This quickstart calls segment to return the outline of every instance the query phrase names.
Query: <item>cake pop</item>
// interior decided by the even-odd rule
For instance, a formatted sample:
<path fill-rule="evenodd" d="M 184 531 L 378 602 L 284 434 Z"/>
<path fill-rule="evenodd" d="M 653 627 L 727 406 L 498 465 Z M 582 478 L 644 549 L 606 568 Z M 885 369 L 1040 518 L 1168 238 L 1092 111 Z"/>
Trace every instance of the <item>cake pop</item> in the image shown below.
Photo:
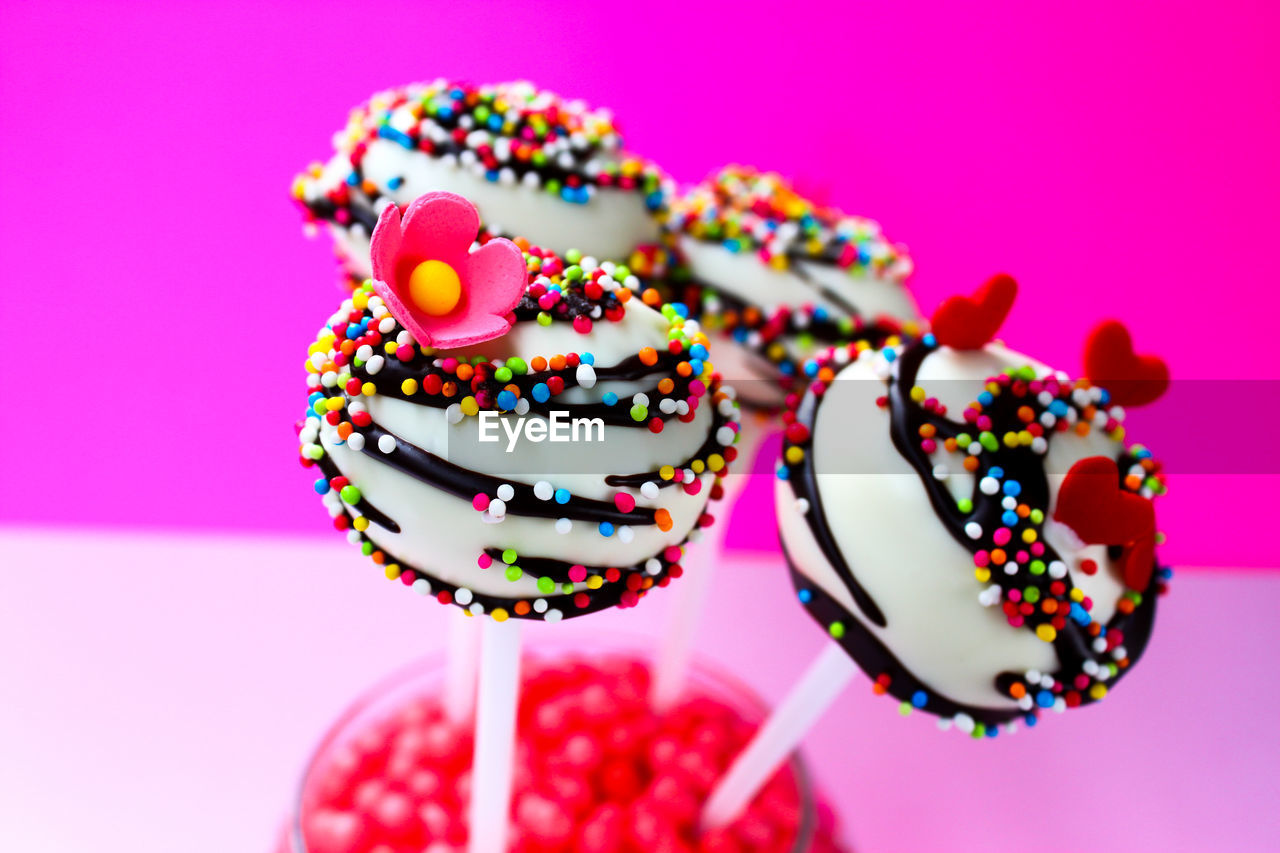
<path fill-rule="evenodd" d="M 918 332 L 918 312 L 904 284 L 913 267 L 905 247 L 885 239 L 878 223 L 817 205 L 799 195 L 782 176 L 730 165 L 673 199 L 664 229 L 677 261 L 673 288 L 712 335 L 721 335 L 729 346 L 717 346 L 720 371 L 736 387 L 743 403 L 777 409 L 804 360 L 834 345 L 856 341 L 879 344 L 887 335 Z"/>
<path fill-rule="evenodd" d="M 658 242 L 658 214 L 665 205 L 665 178 L 655 166 L 626 151 L 611 114 L 521 82 L 482 86 L 439 80 L 378 93 L 351 113 L 346 128 L 334 137 L 335 155 L 325 164 L 315 163 L 295 180 L 293 194 L 311 222 L 327 222 L 350 282 L 357 285 L 369 276 L 369 238 L 381 210 L 391 202 L 402 206 L 428 191 L 459 193 L 476 203 L 488 230 L 499 235 L 522 235 L 543 248 L 561 255 L 574 248 L 598 258 L 625 262 L 638 247 Z"/>
<path fill-rule="evenodd" d="M 1017 292 L 1013 279 L 999 275 L 972 297 L 954 297 L 935 314 L 931 332 L 918 340 L 870 351 L 844 346 L 811 363 L 814 381 L 788 412 L 777 499 L 780 533 L 800 602 L 873 680 L 876 692 L 893 694 L 904 711 L 923 709 L 972 734 L 994 736 L 1004 722 L 1100 701 L 1141 657 L 1151 633 L 1157 596 L 1169 574 L 1156 566 L 1157 537 L 1152 499 L 1166 491 L 1163 469 L 1144 446 L 1126 442 L 1123 404 L 1147 403 L 1162 391 L 1168 372 L 1157 358 L 1134 356 L 1129 336 L 1118 323 L 1103 324 L 1089 340 L 1085 362 L 1092 378 L 1076 380 L 992 341 Z"/>
<path fill-rule="evenodd" d="M 712 370 L 706 340 L 697 323 L 670 305 L 653 309 L 631 296 L 640 285 L 628 268 L 496 238 L 472 249 L 479 222 L 475 207 L 457 195 L 431 192 L 410 204 L 402 217 L 398 206 L 385 206 L 372 238 L 372 280 L 361 285 L 321 329 L 307 356 L 309 411 L 299 433 L 303 463 L 320 469 L 315 485 L 338 528 L 387 574 L 419 592 L 501 621 L 513 616 L 553 621 L 613 606 L 628 606 L 681 573 L 682 545 L 711 519 L 704 511 L 715 482 L 734 456 L 738 409 Z"/>

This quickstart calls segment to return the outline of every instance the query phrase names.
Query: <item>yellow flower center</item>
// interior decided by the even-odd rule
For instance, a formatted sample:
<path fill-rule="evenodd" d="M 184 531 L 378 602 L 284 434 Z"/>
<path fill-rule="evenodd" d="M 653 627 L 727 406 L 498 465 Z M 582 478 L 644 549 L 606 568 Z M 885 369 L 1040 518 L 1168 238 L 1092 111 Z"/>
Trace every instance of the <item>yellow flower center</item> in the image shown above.
<path fill-rule="evenodd" d="M 461 298 L 461 284 L 459 276 L 451 266 L 439 260 L 427 260 L 417 265 L 412 271 L 409 281 L 409 295 L 416 306 L 431 316 L 441 316 L 447 314 L 457 306 Z"/>

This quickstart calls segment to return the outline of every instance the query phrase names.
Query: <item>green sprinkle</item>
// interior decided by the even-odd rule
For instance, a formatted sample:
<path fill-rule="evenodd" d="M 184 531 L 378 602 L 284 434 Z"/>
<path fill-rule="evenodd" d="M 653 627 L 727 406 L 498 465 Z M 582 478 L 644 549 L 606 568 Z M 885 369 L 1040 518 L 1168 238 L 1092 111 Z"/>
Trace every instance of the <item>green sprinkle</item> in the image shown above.
<path fill-rule="evenodd" d="M 1040 599 L 1040 591 L 1037 587 L 1029 586 L 1024 589 L 1023 597 L 1025 601 L 1031 604 L 1037 603 Z"/>
<path fill-rule="evenodd" d="M 909 716 L 913 709 L 910 702 L 904 701 L 900 703 L 898 710 L 901 716 Z"/>
<path fill-rule="evenodd" d="M 644 420 L 647 416 L 647 407 L 638 404 L 631 407 L 630 414 L 632 419 L 638 422 Z"/>
<path fill-rule="evenodd" d="M 564 278 L 568 281 L 578 281 L 584 279 L 584 273 L 581 267 L 574 263 L 565 269 Z"/>
<path fill-rule="evenodd" d="M 1030 564 L 1029 568 L 1031 573 L 1034 575 L 1040 575 L 1044 573 L 1046 569 L 1045 563 L 1040 560 L 1033 560 Z"/>
<path fill-rule="evenodd" d="M 505 576 L 509 582 L 514 582 L 520 580 L 523 575 L 523 573 L 519 566 L 511 565 L 506 569 Z"/>
<path fill-rule="evenodd" d="M 373 553 L 374 547 L 372 543 L 368 541 L 364 541 L 361 546 L 361 551 L 364 556 L 369 556 Z"/>
<path fill-rule="evenodd" d="M 1044 519 L 1044 514 L 1042 510 L 1038 508 L 1030 510 L 1029 518 L 1032 523 L 1037 525 L 1042 523 Z"/>
<path fill-rule="evenodd" d="M 354 485 L 348 484 L 341 489 L 340 494 L 342 501 L 350 505 L 353 505 L 359 502 L 361 498 L 361 494 L 358 488 Z"/>
<path fill-rule="evenodd" d="M 972 437 L 967 433 L 962 433 L 956 437 L 957 446 L 961 448 L 966 448 L 972 443 Z"/>
<path fill-rule="evenodd" d="M 566 251 L 564 258 L 570 265 L 577 265 L 583 259 L 583 253 L 577 249 L 570 249 Z"/>
<path fill-rule="evenodd" d="M 548 577 L 540 577 L 537 581 L 537 586 L 538 590 L 541 594 L 548 595 L 554 593 L 556 586 L 555 581 Z"/>
<path fill-rule="evenodd" d="M 845 633 L 845 627 L 842 622 L 837 621 L 831 624 L 828 629 L 831 636 L 836 639 L 839 639 L 843 637 Z"/>
<path fill-rule="evenodd" d="M 503 551 L 502 556 L 502 561 L 507 564 L 513 564 L 517 558 L 517 552 L 513 549 L 508 548 Z"/>
<path fill-rule="evenodd" d="M 495 379 L 500 382 L 507 383 L 512 379 L 512 370 L 505 366 L 504 366 L 497 369 L 494 374 Z"/>
<path fill-rule="evenodd" d="M 512 373 L 516 375 L 522 375 L 526 374 L 528 367 L 525 361 L 521 358 L 513 356 L 506 361 L 506 367 Z"/>
<path fill-rule="evenodd" d="M 961 498 L 957 500 L 957 509 L 964 514 L 970 514 L 973 510 L 973 504 L 971 499 L 967 498 Z"/>
<path fill-rule="evenodd" d="M 552 318 L 550 314 L 544 311 L 538 313 L 537 318 L 538 323 L 543 326 L 548 326 L 552 323 Z"/>
<path fill-rule="evenodd" d="M 1000 445 L 998 440 L 992 432 L 985 431 L 979 434 L 979 441 L 984 449 L 994 452 L 998 450 Z"/>

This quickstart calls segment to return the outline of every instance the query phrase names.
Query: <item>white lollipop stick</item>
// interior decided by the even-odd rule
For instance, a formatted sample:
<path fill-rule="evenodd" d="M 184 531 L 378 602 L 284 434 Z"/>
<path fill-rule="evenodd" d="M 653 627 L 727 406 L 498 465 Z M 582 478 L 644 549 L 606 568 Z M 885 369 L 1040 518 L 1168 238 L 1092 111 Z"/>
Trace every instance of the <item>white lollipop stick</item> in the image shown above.
<path fill-rule="evenodd" d="M 751 414 L 745 414 L 742 423 L 743 429 L 737 442 L 738 456 L 733 465 L 734 472 L 723 477 L 723 497 L 711 509 L 719 518 L 690 550 L 685 574 L 671 589 L 672 609 L 658 652 L 650 693 L 651 706 L 659 713 L 669 710 L 678 700 L 686 683 L 695 640 L 716 564 L 722 560 L 729 511 L 750 480 L 751 471 L 768 428 Z"/>
<path fill-rule="evenodd" d="M 469 812 L 470 834 L 469 853 L 504 853 L 507 846 L 511 794 L 514 769 L 521 638 L 518 619 L 500 622 L 484 617 L 479 670 L 474 759 Z"/>
<path fill-rule="evenodd" d="M 475 708 L 476 694 L 476 676 L 482 629 L 477 623 L 478 619 L 468 615 L 459 608 L 448 608 L 452 611 L 449 616 L 445 681 L 442 701 L 447 718 L 456 726 L 460 727 L 471 723 Z"/>
<path fill-rule="evenodd" d="M 856 664 L 837 643 L 828 642 L 787 696 L 776 707 L 712 791 L 703 809 L 701 823 L 703 830 L 722 828 L 737 819 L 779 767 L 796 748 L 817 721 L 858 672 Z"/>

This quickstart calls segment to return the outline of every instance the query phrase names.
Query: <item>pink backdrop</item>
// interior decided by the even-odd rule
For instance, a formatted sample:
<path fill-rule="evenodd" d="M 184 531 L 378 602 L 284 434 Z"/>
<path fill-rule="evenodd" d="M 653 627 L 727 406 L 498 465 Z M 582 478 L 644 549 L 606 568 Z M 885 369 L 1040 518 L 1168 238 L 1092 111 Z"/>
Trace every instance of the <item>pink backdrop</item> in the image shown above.
<path fill-rule="evenodd" d="M 302 348 L 336 301 L 329 250 L 302 238 L 286 189 L 295 170 L 324 155 L 348 108 L 380 86 L 441 74 L 488 80 L 521 76 L 617 110 L 633 144 L 682 179 L 695 179 L 728 157 L 790 172 L 814 194 L 881 220 L 917 257 L 916 293 L 925 308 L 1002 268 L 1025 286 L 1006 330 L 1007 340 L 1074 372 L 1085 331 L 1102 315 L 1122 316 L 1143 348 L 1163 353 L 1179 378 L 1280 379 L 1272 348 L 1280 223 L 1280 66 L 1273 50 L 1277 14 L 1251 2 L 1169 3 L 1141 10 L 1078 2 L 1051 11 L 944 4 L 866 8 L 841 1 L 796 5 L 769 20 L 746 4 L 653 3 L 613 10 L 587 3 L 418 4 L 350 3 L 169 3 L 7 3 L 0 15 L 0 259 L 9 430 L 0 447 L 0 521 L 322 532 L 328 525 L 296 466 L 290 425 L 301 409 Z M 1240 519 L 1271 503 L 1280 462 L 1258 455 L 1248 426 L 1263 419 L 1251 408 L 1240 427 L 1218 416 L 1182 424 L 1207 399 L 1159 422 L 1148 415 L 1145 442 L 1168 451 L 1175 491 L 1162 505 L 1162 525 L 1173 534 L 1165 555 L 1180 564 L 1280 564 L 1268 540 L 1239 534 Z M 765 508 L 761 486 L 737 515 L 741 544 L 769 547 L 768 525 L 748 523 Z M 1230 446 L 1238 461 L 1205 459 L 1202 448 Z M 1276 398 L 1264 383 L 1243 396 Z"/>

